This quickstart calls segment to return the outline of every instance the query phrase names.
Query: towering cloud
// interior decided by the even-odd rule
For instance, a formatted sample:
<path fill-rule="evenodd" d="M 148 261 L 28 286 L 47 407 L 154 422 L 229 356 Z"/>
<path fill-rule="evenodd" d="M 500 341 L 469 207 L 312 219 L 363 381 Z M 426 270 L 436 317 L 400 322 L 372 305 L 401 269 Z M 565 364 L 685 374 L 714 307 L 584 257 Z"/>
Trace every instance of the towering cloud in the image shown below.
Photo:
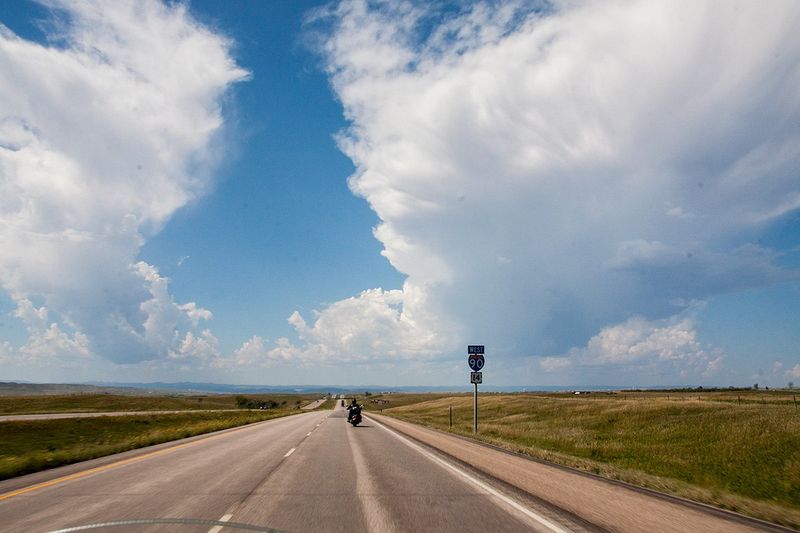
<path fill-rule="evenodd" d="M 200 321 L 211 314 L 193 303 L 177 304 L 169 294 L 167 283 L 154 266 L 138 261 L 136 256 L 145 239 L 159 229 L 175 211 L 206 191 L 217 151 L 216 137 L 224 125 L 219 100 L 231 84 L 248 76 L 229 56 L 230 42 L 193 21 L 182 4 L 166 5 L 154 0 L 107 2 L 88 0 L 48 0 L 56 18 L 50 26 L 47 45 L 26 41 L 0 25 L 0 280 L 0 285 L 18 304 L 17 316 L 26 322 L 30 338 L 19 354 L 94 354 L 119 362 L 133 362 L 185 352 L 204 337 L 189 337 Z"/>
<path fill-rule="evenodd" d="M 757 239 L 800 207 L 800 63 L 799 4 L 789 1 L 771 3 L 768 10 L 751 2 L 569 2 L 532 6 L 532 2 L 475 4 L 458 11 L 432 12 L 422 4 L 351 1 L 314 13 L 309 25 L 323 29 L 321 48 L 332 83 L 351 124 L 338 141 L 357 168 L 349 183 L 353 192 L 367 200 L 381 220 L 375 231 L 391 264 L 408 277 L 404 288 L 422 296 L 427 312 L 461 326 L 455 341 L 431 336 L 431 348 L 445 353 L 469 339 L 482 339 L 501 355 L 566 354 L 573 346 L 589 346 L 573 356 L 603 362 L 597 347 L 620 328 L 637 332 L 627 354 L 640 354 L 656 342 L 655 354 L 670 353 L 669 340 L 684 360 L 705 360 L 697 372 L 708 372 L 712 357 L 684 337 L 664 333 L 695 330 L 678 315 L 667 326 L 654 321 L 680 314 L 690 302 L 727 292 L 798 279 L 798 272 L 780 267 L 781 250 L 765 248 Z M 298 332 L 312 347 L 327 340 L 328 316 L 341 316 L 340 303 L 322 311 L 313 327 L 297 321 Z M 378 344 L 374 357 L 386 353 Z"/>

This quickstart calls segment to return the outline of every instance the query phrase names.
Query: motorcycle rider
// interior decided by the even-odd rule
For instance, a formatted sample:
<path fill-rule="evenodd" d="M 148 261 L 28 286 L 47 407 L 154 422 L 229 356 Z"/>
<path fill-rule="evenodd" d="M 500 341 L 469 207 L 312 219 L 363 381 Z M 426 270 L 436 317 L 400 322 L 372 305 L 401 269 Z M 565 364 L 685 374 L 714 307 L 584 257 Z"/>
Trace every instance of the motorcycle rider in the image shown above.
<path fill-rule="evenodd" d="M 347 419 L 349 423 L 355 414 L 360 414 L 361 410 L 361 406 L 357 402 L 355 396 L 347 408 L 349 412 Z"/>

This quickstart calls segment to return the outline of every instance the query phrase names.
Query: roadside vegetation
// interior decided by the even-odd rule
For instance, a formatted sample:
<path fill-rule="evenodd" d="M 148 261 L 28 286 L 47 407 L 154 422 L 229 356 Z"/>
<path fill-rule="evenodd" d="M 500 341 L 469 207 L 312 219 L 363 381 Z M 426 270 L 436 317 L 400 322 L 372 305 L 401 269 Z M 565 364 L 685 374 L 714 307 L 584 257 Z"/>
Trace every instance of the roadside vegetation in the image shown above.
<path fill-rule="evenodd" d="M 262 421 L 295 413 L 297 409 L 293 407 L 260 411 L 196 412 L 121 416 L 0 422 L 0 480 L 94 458 L 201 434 Z"/>
<path fill-rule="evenodd" d="M 723 507 L 794 527 L 800 526 L 800 408 L 792 391 L 691 391 L 628 392 L 580 394 L 481 394 L 480 399 L 480 433 L 478 439 L 524 454 Z M 389 404 L 366 402 L 367 408 L 401 419 L 472 438 L 472 398 L 470 394 L 446 397 L 439 395 L 374 395 L 371 400 L 388 400 Z M 449 426 L 449 408 L 453 413 L 453 427 Z"/>
<path fill-rule="evenodd" d="M 248 408 L 240 405 L 239 400 L 243 396 L 210 394 L 204 395 L 150 395 L 142 396 L 107 394 L 72 394 L 64 395 L 0 396 L 0 415 L 81 412 L 153 411 L 160 410 L 218 410 Z M 259 405 L 263 404 L 274 407 L 293 407 L 306 404 L 313 399 L 319 398 L 318 394 L 256 394 L 247 396 L 246 400 Z"/>
<path fill-rule="evenodd" d="M 382 394 L 356 395 L 358 402 L 364 406 L 366 410 L 378 411 L 420 403 L 445 398 L 452 398 L 457 397 L 472 398 L 471 393 L 465 393 L 461 394 L 455 393 L 394 393 L 390 394 Z"/>
<path fill-rule="evenodd" d="M 285 400 L 279 403 L 278 401 L 271 399 L 256 399 L 243 396 L 236 396 L 235 398 L 236 406 L 241 409 L 273 409 L 287 405 Z"/>

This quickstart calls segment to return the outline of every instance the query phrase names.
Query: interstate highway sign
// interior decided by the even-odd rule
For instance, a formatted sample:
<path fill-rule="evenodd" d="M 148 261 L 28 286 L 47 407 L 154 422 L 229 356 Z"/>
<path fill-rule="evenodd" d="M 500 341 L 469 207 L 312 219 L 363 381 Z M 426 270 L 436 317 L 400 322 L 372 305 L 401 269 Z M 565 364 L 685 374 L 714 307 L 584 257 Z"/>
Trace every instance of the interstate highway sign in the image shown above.
<path fill-rule="evenodd" d="M 483 354 L 472 354 L 468 356 L 468 364 L 471 369 L 475 372 L 479 372 L 483 368 L 485 361 Z"/>

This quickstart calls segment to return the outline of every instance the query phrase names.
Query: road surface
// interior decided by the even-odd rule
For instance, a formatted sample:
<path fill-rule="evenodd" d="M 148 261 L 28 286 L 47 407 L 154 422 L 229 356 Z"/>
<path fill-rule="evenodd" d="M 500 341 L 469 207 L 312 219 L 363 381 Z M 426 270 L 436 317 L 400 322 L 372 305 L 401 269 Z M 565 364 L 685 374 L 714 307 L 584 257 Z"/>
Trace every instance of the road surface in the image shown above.
<path fill-rule="evenodd" d="M 303 410 L 312 410 L 317 408 L 323 404 L 327 399 L 325 398 L 321 398 L 302 407 Z"/>
<path fill-rule="evenodd" d="M 285 531 L 599 531 L 611 529 L 580 517 L 581 487 L 574 488 L 575 504 L 561 508 L 547 503 L 546 495 L 531 496 L 467 466 L 468 453 L 457 461 L 404 436 L 373 417 L 365 417 L 364 425 L 354 428 L 345 422 L 346 411 L 338 404 L 334 411 L 316 411 L 141 450 L 0 482 L 0 531 L 45 532 L 76 526 L 127 520 L 170 519 L 174 521 L 204 520 L 253 525 Z M 671 522 L 679 505 L 651 497 L 651 505 L 640 523 L 634 519 L 642 510 L 630 506 L 620 531 L 648 531 L 655 522 L 659 531 L 754 531 L 758 528 L 690 508 L 683 509 L 688 517 L 676 524 Z M 237 531 L 212 525 L 161 524 L 147 526 L 103 528 L 98 531 L 201 531 L 206 532 Z M 474 460 L 501 452 L 479 447 Z M 442 435 L 454 445 L 462 440 Z"/>

